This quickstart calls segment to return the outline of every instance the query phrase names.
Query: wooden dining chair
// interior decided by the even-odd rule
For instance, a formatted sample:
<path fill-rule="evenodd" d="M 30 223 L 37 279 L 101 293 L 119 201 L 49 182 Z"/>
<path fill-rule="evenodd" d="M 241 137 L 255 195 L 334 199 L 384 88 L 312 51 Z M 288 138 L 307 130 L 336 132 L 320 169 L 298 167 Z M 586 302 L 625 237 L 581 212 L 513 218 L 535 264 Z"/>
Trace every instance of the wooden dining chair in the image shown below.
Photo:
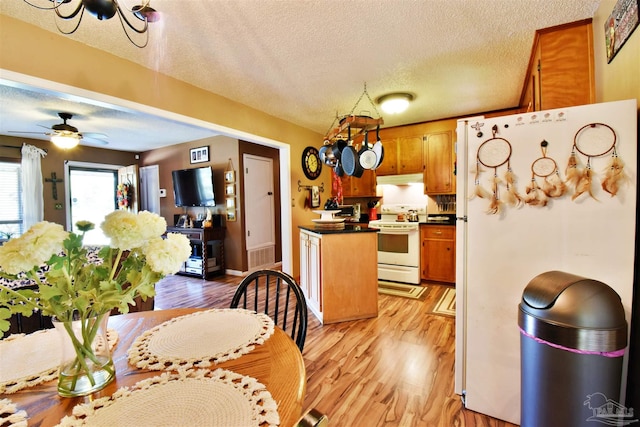
<path fill-rule="evenodd" d="M 305 413 L 296 424 L 296 427 L 325 427 L 329 425 L 329 419 L 327 415 L 322 413 L 316 409 L 312 408 Z"/>
<path fill-rule="evenodd" d="M 273 319 L 274 323 L 289 333 L 302 353 L 306 336 L 308 319 L 306 302 L 301 289 L 293 277 L 281 271 L 275 270 L 258 270 L 245 277 L 238 286 L 231 302 L 230 308 L 242 308 L 264 313 Z"/>
<path fill-rule="evenodd" d="M 53 328 L 51 317 L 46 315 L 43 315 L 40 310 L 35 310 L 31 316 L 25 316 L 19 313 L 12 314 L 9 319 L 10 327 L 2 336 L 3 339 L 12 334 L 17 334 L 22 333 L 27 334 L 35 332 L 39 330 Z M 27 285 L 14 288 L 12 290 L 38 289 L 38 285 Z"/>

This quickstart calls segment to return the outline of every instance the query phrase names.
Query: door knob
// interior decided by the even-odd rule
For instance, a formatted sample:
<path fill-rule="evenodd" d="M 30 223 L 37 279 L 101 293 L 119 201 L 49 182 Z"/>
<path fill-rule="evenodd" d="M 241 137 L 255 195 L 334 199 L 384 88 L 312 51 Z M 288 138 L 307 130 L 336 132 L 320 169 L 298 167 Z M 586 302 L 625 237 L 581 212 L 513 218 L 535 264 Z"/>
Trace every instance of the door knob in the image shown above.
<path fill-rule="evenodd" d="M 268 191 L 270 192 L 266 193 L 271 196 L 272 194 L 273 196 L 273 192 Z"/>

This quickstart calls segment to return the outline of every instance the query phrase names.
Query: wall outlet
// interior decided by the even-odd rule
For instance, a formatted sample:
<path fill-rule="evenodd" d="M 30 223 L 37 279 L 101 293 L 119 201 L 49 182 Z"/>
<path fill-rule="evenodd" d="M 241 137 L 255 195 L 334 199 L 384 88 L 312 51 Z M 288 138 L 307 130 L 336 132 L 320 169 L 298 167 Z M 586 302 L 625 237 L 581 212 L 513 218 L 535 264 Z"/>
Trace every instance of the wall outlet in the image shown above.
<path fill-rule="evenodd" d="M 162 197 L 166 197 L 166 189 L 160 189 L 159 192 L 159 197 L 164 198 Z"/>
<path fill-rule="evenodd" d="M 55 203 L 54 207 L 56 211 L 57 210 L 62 210 L 63 208 L 62 203 Z"/>

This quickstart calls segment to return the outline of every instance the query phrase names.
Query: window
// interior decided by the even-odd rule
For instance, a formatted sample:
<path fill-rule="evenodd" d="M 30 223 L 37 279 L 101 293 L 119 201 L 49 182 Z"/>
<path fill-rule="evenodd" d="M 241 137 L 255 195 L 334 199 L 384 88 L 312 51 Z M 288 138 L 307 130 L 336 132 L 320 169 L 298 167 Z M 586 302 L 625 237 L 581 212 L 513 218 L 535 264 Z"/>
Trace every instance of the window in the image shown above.
<path fill-rule="evenodd" d="M 22 182 L 21 181 L 21 164 L 18 160 L 0 159 L 0 240 L 5 239 L 11 236 L 17 236 L 22 234 L 23 230 Z"/>
<path fill-rule="evenodd" d="M 77 232 L 75 225 L 78 221 L 83 220 L 93 222 L 95 226 L 94 230 L 87 232 L 82 243 L 86 245 L 104 245 L 109 244 L 109 240 L 102 232 L 100 226 L 106 215 L 117 209 L 116 192 L 118 177 L 118 170 L 121 166 L 69 161 L 65 164 L 66 181 L 70 184 L 65 188 L 68 192 L 67 203 L 67 229 Z"/>

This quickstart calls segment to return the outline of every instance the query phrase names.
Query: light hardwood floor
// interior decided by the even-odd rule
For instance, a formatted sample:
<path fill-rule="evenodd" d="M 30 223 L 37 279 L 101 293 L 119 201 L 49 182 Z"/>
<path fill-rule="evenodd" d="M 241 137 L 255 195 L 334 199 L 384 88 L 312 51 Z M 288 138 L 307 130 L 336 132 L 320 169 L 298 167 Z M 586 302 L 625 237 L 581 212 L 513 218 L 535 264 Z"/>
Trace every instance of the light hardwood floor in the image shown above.
<path fill-rule="evenodd" d="M 322 326 L 313 315 L 309 313 L 309 327 L 303 354 L 307 372 L 307 394 L 304 407 L 315 407 L 329 416 L 331 426 L 360 427 L 382 426 L 469 427 L 513 427 L 514 425 L 464 409 L 459 396 L 454 393 L 454 359 L 455 337 L 454 318 L 430 314 L 446 287 L 430 283 L 425 301 L 420 301 L 384 295 L 379 295 L 379 314 L 377 318 Z M 208 281 L 180 276 L 170 276 L 158 282 L 155 309 L 179 307 L 228 307 L 240 277 L 221 276 L 212 281 Z"/>

